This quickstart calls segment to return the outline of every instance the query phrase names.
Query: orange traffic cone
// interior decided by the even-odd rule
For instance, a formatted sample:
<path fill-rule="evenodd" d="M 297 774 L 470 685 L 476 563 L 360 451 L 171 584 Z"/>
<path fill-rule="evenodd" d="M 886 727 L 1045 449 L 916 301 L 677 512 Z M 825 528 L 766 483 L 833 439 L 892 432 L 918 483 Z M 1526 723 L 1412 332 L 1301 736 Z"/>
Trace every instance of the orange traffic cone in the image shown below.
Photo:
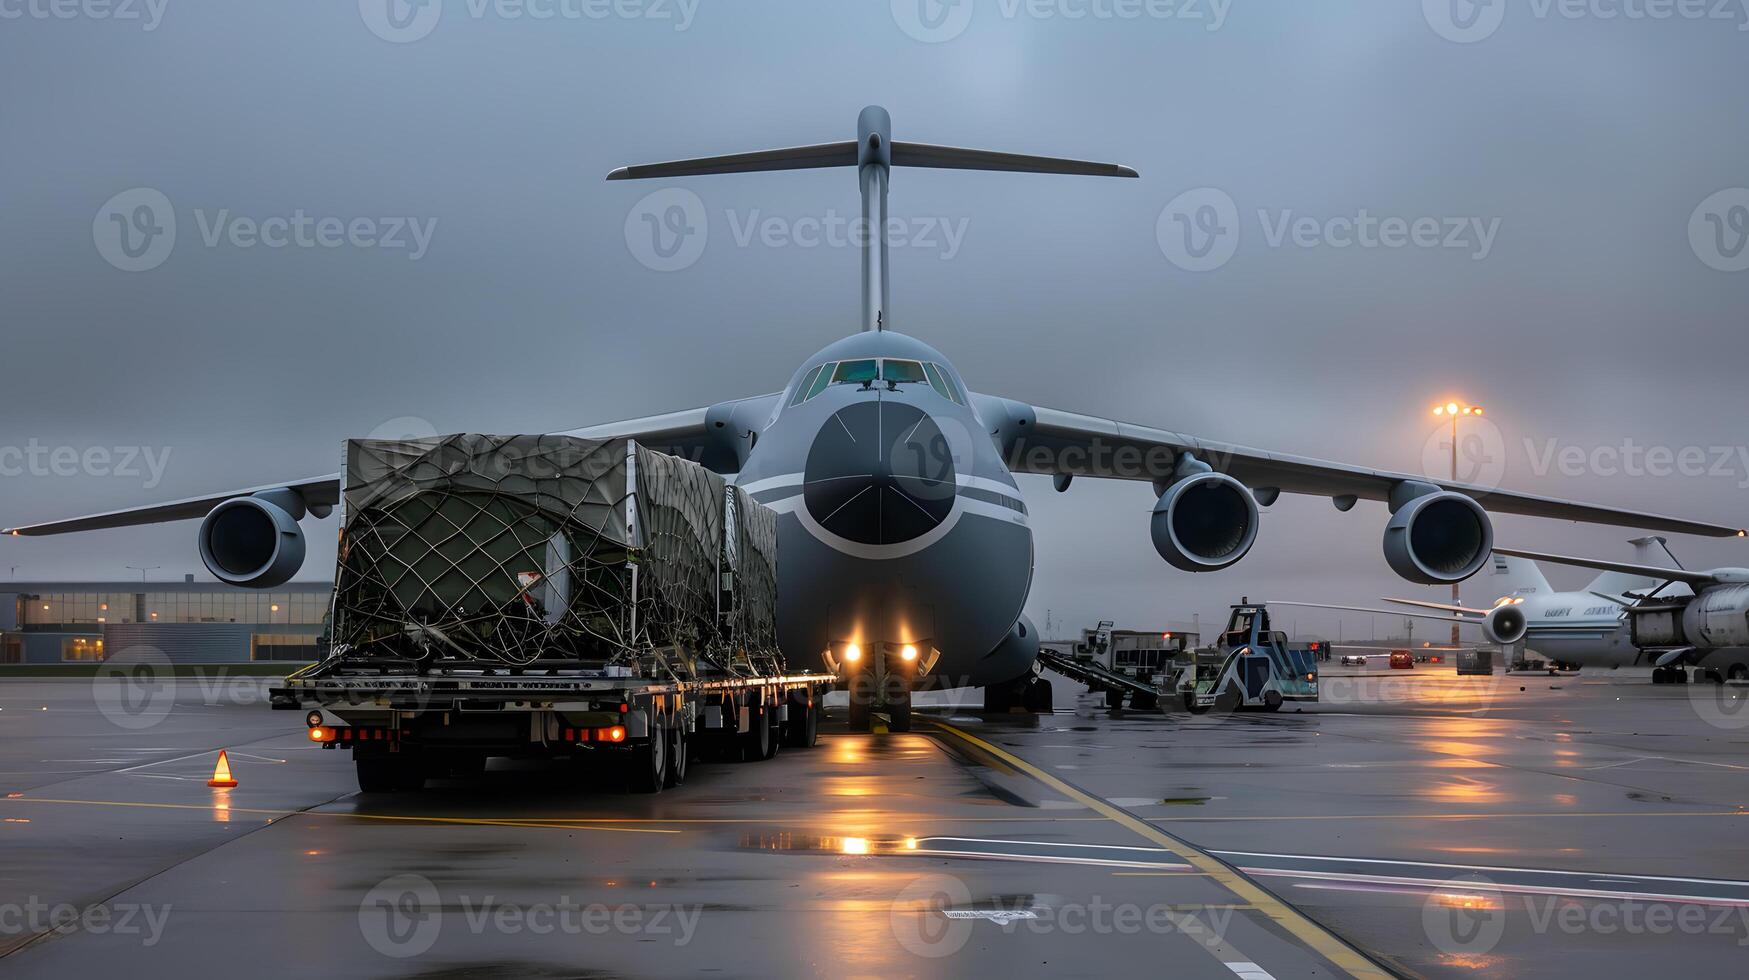
<path fill-rule="evenodd" d="M 225 749 L 221 749 L 218 756 L 213 776 L 208 781 L 209 787 L 224 788 L 236 787 L 239 783 L 233 778 Z"/>

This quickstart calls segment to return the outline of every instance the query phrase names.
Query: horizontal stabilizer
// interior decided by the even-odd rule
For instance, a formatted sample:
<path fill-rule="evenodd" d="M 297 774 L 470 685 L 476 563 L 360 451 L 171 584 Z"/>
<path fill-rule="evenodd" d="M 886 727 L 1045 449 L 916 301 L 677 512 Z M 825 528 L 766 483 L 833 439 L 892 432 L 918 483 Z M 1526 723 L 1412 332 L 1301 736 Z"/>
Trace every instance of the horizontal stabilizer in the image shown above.
<path fill-rule="evenodd" d="M 608 175 L 607 180 L 638 179 L 821 168 L 856 165 L 858 161 L 858 143 L 852 139 L 838 142 L 740 153 L 631 166 L 618 168 Z"/>
<path fill-rule="evenodd" d="M 1134 169 L 1117 164 L 898 141 L 891 144 L 891 165 L 897 166 L 928 168 L 1037 173 L 1134 178 L 1140 176 Z"/>

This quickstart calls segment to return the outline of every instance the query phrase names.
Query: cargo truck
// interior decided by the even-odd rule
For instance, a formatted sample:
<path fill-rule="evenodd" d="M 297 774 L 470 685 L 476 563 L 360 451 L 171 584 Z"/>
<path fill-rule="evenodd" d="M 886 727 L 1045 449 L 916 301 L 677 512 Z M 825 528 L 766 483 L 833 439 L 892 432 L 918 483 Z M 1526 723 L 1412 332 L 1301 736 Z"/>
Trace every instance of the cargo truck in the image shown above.
<path fill-rule="evenodd" d="M 418 790 L 430 779 L 479 773 L 492 757 L 548 759 L 619 779 L 635 792 L 656 792 L 682 783 L 694 756 L 747 761 L 771 758 L 782 746 L 814 746 L 829 675 L 788 670 L 776 642 L 776 518 L 773 512 L 701 466 L 622 440 L 463 434 L 422 439 L 349 441 L 328 657 L 292 674 L 272 692 L 273 708 L 304 711 L 308 738 L 326 749 L 352 752 L 361 791 Z"/>

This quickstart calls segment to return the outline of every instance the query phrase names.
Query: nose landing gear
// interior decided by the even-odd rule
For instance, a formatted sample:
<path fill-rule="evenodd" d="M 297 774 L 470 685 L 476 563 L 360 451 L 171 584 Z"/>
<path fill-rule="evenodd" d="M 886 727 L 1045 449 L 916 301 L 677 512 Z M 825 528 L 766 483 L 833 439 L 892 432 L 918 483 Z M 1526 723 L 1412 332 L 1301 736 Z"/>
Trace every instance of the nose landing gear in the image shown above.
<path fill-rule="evenodd" d="M 853 731 L 864 732 L 872 731 L 874 716 L 877 712 L 887 714 L 889 731 L 903 733 L 912 731 L 912 698 L 913 676 L 901 663 L 888 663 L 882 657 L 870 657 L 852 667 L 848 680 L 850 726 Z"/>

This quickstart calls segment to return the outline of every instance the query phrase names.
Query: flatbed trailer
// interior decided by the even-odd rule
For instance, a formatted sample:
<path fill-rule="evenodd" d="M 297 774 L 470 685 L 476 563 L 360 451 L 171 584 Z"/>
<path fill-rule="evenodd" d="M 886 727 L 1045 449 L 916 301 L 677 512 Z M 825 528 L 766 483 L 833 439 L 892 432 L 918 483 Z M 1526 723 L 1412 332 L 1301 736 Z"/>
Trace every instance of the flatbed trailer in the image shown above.
<path fill-rule="evenodd" d="M 633 791 L 654 792 L 681 784 L 693 757 L 749 762 L 772 758 L 783 745 L 803 749 L 816 745 L 823 695 L 834 683 L 829 675 L 804 673 L 765 677 L 727 677 L 666 680 L 609 670 L 539 669 L 449 669 L 420 672 L 380 667 L 367 668 L 334 658 L 299 670 L 269 692 L 275 710 L 304 710 L 309 739 L 330 750 L 350 749 L 356 762 L 362 791 L 418 790 L 428 779 L 479 773 L 489 757 L 559 760 L 622 777 Z"/>
<path fill-rule="evenodd" d="M 460 433 L 419 440 L 349 440 L 342 531 L 330 625 L 331 656 L 292 674 L 270 694 L 273 708 L 304 711 L 309 740 L 353 755 L 362 791 L 418 790 L 428 779 L 479 773 L 493 756 L 566 761 L 594 773 L 607 768 L 635 791 L 653 792 L 681 783 L 694 754 L 738 760 L 770 759 L 781 745 L 815 745 L 822 701 L 833 675 L 791 672 L 776 645 L 776 514 L 707 469 L 626 441 Z"/>

